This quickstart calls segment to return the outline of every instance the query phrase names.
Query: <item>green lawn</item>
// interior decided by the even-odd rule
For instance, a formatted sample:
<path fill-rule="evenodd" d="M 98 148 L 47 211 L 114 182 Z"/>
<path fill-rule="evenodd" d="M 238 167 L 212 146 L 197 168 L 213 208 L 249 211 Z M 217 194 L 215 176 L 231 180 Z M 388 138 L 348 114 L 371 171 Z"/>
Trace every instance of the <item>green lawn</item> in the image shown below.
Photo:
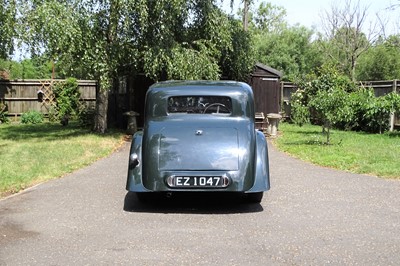
<path fill-rule="evenodd" d="M 103 135 L 94 134 L 87 129 L 82 128 L 73 123 L 66 127 L 57 124 L 45 123 L 46 124 L 28 125 L 16 124 L 0 125 L 0 197 L 20 191 L 20 190 L 44 181 L 59 177 L 90 164 L 99 159 L 108 155 L 114 150 L 121 145 L 123 136 L 122 132 L 115 132 Z"/>
<path fill-rule="evenodd" d="M 376 175 L 382 177 L 400 179 L 400 132 L 397 131 L 380 135 L 357 132 L 333 130 L 331 134 L 331 145 L 325 145 L 326 137 L 319 126 L 306 125 L 302 127 L 282 122 L 279 126 L 279 137 L 274 141 L 279 149 L 293 155 L 298 158 L 320 165 L 357 173 Z"/>

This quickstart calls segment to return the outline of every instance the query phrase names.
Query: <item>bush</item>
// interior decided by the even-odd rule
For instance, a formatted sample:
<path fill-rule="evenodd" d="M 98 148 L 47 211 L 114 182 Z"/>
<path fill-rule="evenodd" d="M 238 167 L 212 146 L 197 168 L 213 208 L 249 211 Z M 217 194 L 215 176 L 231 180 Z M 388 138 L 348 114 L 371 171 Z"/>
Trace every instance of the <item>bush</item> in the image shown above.
<path fill-rule="evenodd" d="M 292 120 L 297 124 L 301 125 L 305 123 L 309 120 L 316 122 L 322 126 L 327 138 L 326 144 L 329 144 L 330 140 L 330 130 L 334 125 L 343 124 L 346 128 L 353 118 L 353 112 L 349 104 L 349 93 L 354 91 L 354 84 L 346 76 L 342 75 L 333 67 L 326 65 L 321 68 L 315 75 L 309 76 L 310 80 L 304 80 L 299 85 L 301 89 L 297 90 L 292 96 L 291 101 L 293 113 L 292 116 Z"/>
<path fill-rule="evenodd" d="M 54 122 L 58 121 L 59 117 L 58 119 L 58 112 L 57 107 L 56 107 L 52 105 L 51 105 L 48 111 L 48 118 L 50 122 Z"/>
<path fill-rule="evenodd" d="M 358 91 L 351 93 L 350 97 L 351 107 L 353 110 L 355 115 L 352 124 L 352 128 L 356 130 L 360 130 L 373 133 L 382 133 L 389 129 L 389 120 L 390 114 L 396 111 L 400 111 L 400 95 L 394 92 L 378 97 L 375 96 L 373 88 L 360 88 Z"/>
<path fill-rule="evenodd" d="M 70 118 L 78 115 L 80 102 L 79 104 L 80 94 L 78 84 L 76 78 L 68 78 L 66 81 L 58 84 L 54 87 L 53 91 L 55 95 L 56 99 L 57 107 L 56 105 L 57 116 L 63 125 L 67 125 Z"/>
<path fill-rule="evenodd" d="M 8 112 L 5 110 L 7 110 L 7 106 L 5 104 L 1 103 L 0 104 L 0 124 L 4 123 L 8 123 L 9 121 Z"/>
<path fill-rule="evenodd" d="M 43 114 L 37 111 L 30 111 L 23 114 L 22 113 L 21 119 L 21 123 L 24 124 L 38 124 L 42 123 L 44 119 Z"/>
<path fill-rule="evenodd" d="M 292 93 L 291 98 L 291 121 L 300 126 L 301 126 L 310 122 L 310 118 L 309 120 L 310 115 L 309 108 L 305 99 L 306 96 L 304 90 L 298 89 L 296 92 Z"/>
<path fill-rule="evenodd" d="M 304 79 L 297 82 L 299 89 L 291 97 L 291 103 L 292 111 L 291 120 L 300 126 L 310 120 L 328 130 L 327 139 L 327 143 L 329 143 L 329 128 L 334 127 L 339 129 L 352 130 L 360 130 L 372 133 L 382 133 L 389 129 L 389 118 L 392 113 L 396 112 L 400 112 L 400 93 L 392 92 L 384 96 L 376 97 L 373 88 L 358 87 L 345 76 L 341 75 L 335 68 L 328 66 L 323 66 L 316 74 L 310 75 Z"/>
<path fill-rule="evenodd" d="M 83 105 L 80 106 L 78 116 L 79 123 L 80 125 L 85 126 L 93 126 L 94 124 L 95 109 L 91 107 L 87 107 Z"/>

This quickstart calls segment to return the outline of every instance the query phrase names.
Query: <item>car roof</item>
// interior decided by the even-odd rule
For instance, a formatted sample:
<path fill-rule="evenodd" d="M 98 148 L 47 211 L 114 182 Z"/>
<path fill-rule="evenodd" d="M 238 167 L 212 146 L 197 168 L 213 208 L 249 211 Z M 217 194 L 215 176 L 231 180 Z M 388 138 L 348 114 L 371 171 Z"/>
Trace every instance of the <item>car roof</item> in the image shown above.
<path fill-rule="evenodd" d="M 163 81 L 152 85 L 147 92 L 146 99 L 146 112 L 148 116 L 163 116 L 167 114 L 166 112 L 167 108 L 166 105 L 168 97 L 179 96 L 226 96 L 232 99 L 237 111 L 236 115 L 244 115 L 246 112 L 248 116 L 252 116 L 251 112 L 254 112 L 254 102 L 252 89 L 249 85 L 243 82 L 231 81 L 207 81 L 203 80 L 189 81 L 177 81 L 173 80 L 171 81 Z"/>
<path fill-rule="evenodd" d="M 184 92 L 189 92 L 193 95 L 204 95 L 206 94 L 217 95 L 221 94 L 219 92 L 227 93 L 232 92 L 239 92 L 247 94 L 252 92 L 250 86 L 246 83 L 234 81 L 209 81 L 203 80 L 187 81 L 183 81 L 171 80 L 169 81 L 164 81 L 156 83 L 149 88 L 149 93 L 154 93 L 162 91 L 170 95 L 188 95 Z"/>

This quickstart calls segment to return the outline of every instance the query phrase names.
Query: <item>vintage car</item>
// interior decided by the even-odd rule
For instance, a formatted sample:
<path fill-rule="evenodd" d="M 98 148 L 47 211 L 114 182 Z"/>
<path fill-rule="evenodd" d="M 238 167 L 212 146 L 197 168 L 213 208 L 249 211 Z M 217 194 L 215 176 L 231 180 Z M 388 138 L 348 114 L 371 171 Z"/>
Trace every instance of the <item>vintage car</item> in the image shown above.
<path fill-rule="evenodd" d="M 180 192 L 238 192 L 249 202 L 260 202 L 263 196 L 263 192 L 270 188 L 268 154 L 267 143 L 263 133 L 255 129 L 254 103 L 252 90 L 246 83 L 230 81 L 167 81 L 157 83 L 151 86 L 146 94 L 145 107 L 145 119 L 143 131 L 139 131 L 134 134 L 131 145 L 126 189 L 137 194 L 139 200 L 147 199 L 155 192 L 161 192 L 170 195 Z"/>

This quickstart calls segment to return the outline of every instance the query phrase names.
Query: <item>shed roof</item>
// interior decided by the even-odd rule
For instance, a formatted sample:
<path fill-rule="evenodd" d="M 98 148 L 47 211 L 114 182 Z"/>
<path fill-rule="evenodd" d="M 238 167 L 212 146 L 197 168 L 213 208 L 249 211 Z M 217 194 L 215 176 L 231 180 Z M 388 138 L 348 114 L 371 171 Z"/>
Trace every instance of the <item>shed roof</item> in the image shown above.
<path fill-rule="evenodd" d="M 273 68 L 268 66 L 261 63 L 256 63 L 255 68 L 255 70 L 253 74 L 252 75 L 258 76 L 263 75 L 263 72 L 265 72 L 265 74 L 271 76 L 271 75 L 274 76 L 281 78 L 283 76 L 282 72 L 279 71 Z M 260 69 L 261 71 L 261 72 L 259 71 Z"/>

